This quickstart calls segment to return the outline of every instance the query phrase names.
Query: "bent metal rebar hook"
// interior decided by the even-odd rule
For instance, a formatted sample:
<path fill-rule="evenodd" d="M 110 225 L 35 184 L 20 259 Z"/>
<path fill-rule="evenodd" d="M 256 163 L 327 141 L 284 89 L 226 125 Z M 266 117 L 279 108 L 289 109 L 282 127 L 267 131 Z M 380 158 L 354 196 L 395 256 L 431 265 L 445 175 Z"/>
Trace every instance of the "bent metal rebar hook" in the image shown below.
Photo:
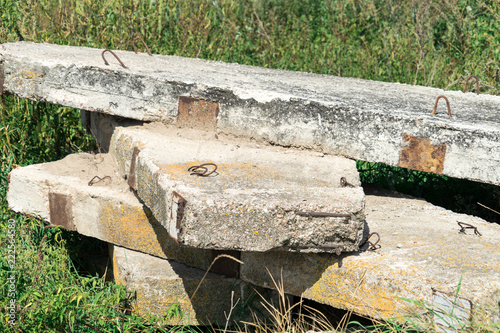
<path fill-rule="evenodd" d="M 142 42 L 146 49 L 149 55 L 152 56 L 152 54 L 149 48 L 143 39 L 138 35 L 137 35 L 132 42 L 132 44 L 134 51 L 137 55 L 138 52 L 135 43 L 136 40 L 140 40 Z"/>
<path fill-rule="evenodd" d="M 207 177 L 212 174 L 216 172 L 217 168 L 217 165 L 213 163 L 205 163 L 198 166 L 197 165 L 193 166 L 192 166 L 187 170 L 192 173 L 189 175 L 195 175 L 203 177 Z M 215 168 L 212 171 L 208 172 L 208 168 L 205 167 L 207 166 L 211 166 Z"/>
<path fill-rule="evenodd" d="M 479 80 L 477 76 L 475 75 L 470 75 L 466 78 L 465 83 L 465 85 L 463 91 L 464 94 L 467 90 L 468 84 L 469 79 L 471 78 L 475 78 L 476 82 L 476 91 L 478 96 L 479 94 Z"/>
<path fill-rule="evenodd" d="M 102 53 L 102 57 L 104 61 L 105 65 L 109 65 L 108 61 L 106 60 L 104 55 L 106 51 L 107 52 L 110 52 L 118 61 L 122 67 L 127 69 L 128 67 L 127 68 L 124 64 L 114 52 L 109 49 L 105 49 Z"/>
<path fill-rule="evenodd" d="M 364 246 L 364 245 L 368 243 L 370 247 L 366 248 L 371 251 L 375 251 L 377 249 L 376 245 L 379 243 L 380 239 L 380 235 L 376 232 L 371 232 L 373 233 L 370 233 L 367 239 L 359 246 L 360 248 Z M 377 236 L 378 239 L 373 243 L 370 240 L 373 235 Z"/>
<path fill-rule="evenodd" d="M 451 112 L 450 105 L 449 101 L 446 96 L 442 95 L 438 96 L 435 102 L 433 110 L 432 115 L 435 115 L 439 99 L 444 98 L 445 100 L 448 111 L 448 115 L 451 119 L 452 115 Z"/>

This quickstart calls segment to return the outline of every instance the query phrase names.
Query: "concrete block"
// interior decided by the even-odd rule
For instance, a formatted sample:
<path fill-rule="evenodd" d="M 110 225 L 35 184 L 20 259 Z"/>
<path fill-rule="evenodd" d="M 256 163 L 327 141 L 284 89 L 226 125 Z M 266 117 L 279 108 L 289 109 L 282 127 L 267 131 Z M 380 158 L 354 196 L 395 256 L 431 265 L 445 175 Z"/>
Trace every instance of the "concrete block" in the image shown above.
<path fill-rule="evenodd" d="M 160 257 L 171 259 L 202 269 L 208 268 L 211 262 L 218 252 L 182 247 L 175 243 L 164 228 L 152 215 L 148 208 L 144 206 L 130 190 L 125 180 L 116 173 L 114 160 L 110 155 L 102 154 L 97 155 L 82 153 L 70 155 L 59 161 L 28 166 L 15 169 L 10 173 L 10 182 L 7 197 L 11 209 L 20 213 L 37 216 L 54 225 L 61 225 L 70 230 L 111 243 Z M 94 185 L 88 185 L 95 175 L 103 179 L 94 178 Z M 237 275 L 237 267 L 233 267 L 233 275 Z"/>
<path fill-rule="evenodd" d="M 423 301 L 433 305 L 436 293 L 455 295 L 458 289 L 461 300 L 468 299 L 474 304 L 473 310 L 481 306 L 488 309 L 492 322 L 499 322 L 498 303 L 500 299 L 500 225 L 489 223 L 479 218 L 455 213 L 414 198 L 366 195 L 366 218 L 369 232 L 376 232 L 381 236 L 376 251 L 365 250 L 369 245 L 362 246 L 363 251 L 339 256 L 324 254 L 306 254 L 277 252 L 257 253 L 243 252 L 242 259 L 245 263 L 241 271 L 241 279 L 266 287 L 273 287 L 268 271 L 277 279 L 283 278 L 285 292 L 371 317 L 386 318 L 426 311 L 405 300 Z M 466 234 L 462 233 L 457 221 L 476 226 L 481 236 L 475 234 L 473 229 L 466 229 Z M 377 241 L 375 235 L 371 241 Z"/>
<path fill-rule="evenodd" d="M 272 249 L 317 252 L 344 252 L 357 250 L 363 236 L 364 220 L 364 195 L 354 161 L 332 156 L 320 156 L 316 153 L 276 147 L 258 148 L 232 138 L 226 142 L 215 139 L 213 133 L 196 131 L 191 132 L 157 124 L 116 128 L 111 141 L 110 154 L 116 157 L 120 172 L 125 176 L 138 195 L 179 244 L 199 248 L 252 251 L 266 251 Z M 216 168 L 215 172 L 206 177 L 194 174 L 189 168 L 205 164 L 209 172 Z M 340 187 L 343 176 L 352 186 Z"/>
<path fill-rule="evenodd" d="M 262 310 L 259 304 L 262 300 L 256 293 L 252 286 L 239 280 L 225 277 L 214 273 L 208 273 L 202 282 L 204 271 L 181 264 L 174 261 L 163 259 L 115 246 L 111 246 L 114 277 L 116 282 L 125 285 L 129 289 L 135 291 L 135 299 L 132 303 L 133 312 L 140 315 L 149 314 L 166 318 L 168 325 L 197 325 L 226 324 L 226 315 L 231 314 L 230 323 L 251 319 L 251 311 Z M 260 294 L 269 301 L 276 300 L 276 293 L 258 287 Z M 176 310 L 183 315 L 176 316 Z M 231 292 L 235 292 L 232 301 Z"/>
<path fill-rule="evenodd" d="M 176 122 L 182 126 L 202 125 L 222 133 L 259 139 L 277 145 L 303 147 L 352 158 L 500 185 L 500 97 L 425 87 L 270 69 L 170 56 L 139 54 L 126 51 L 115 51 L 128 68 L 123 68 L 108 54 L 109 65 L 105 65 L 99 49 L 19 42 L 0 45 L 0 62 L 4 72 L 5 91 L 22 97 L 130 118 L 151 121 Z M 443 99 L 438 106 L 436 115 L 432 115 L 434 103 L 439 95 L 445 95 L 450 101 L 452 118 L 446 114 Z M 184 115 L 191 113 L 195 118 L 186 121 Z M 203 119 L 206 111 L 212 116 Z"/>

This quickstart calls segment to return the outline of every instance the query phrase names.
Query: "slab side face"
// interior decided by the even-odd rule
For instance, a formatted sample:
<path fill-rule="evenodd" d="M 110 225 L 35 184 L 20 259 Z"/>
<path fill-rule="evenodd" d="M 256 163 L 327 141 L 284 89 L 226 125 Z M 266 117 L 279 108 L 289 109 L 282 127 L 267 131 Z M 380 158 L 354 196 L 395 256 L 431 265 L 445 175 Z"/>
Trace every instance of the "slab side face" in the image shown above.
<path fill-rule="evenodd" d="M 141 203 L 130 190 L 124 179 L 115 172 L 113 158 L 108 154 L 95 155 L 82 153 L 67 156 L 64 160 L 14 169 L 10 175 L 10 184 L 7 198 L 11 209 L 17 212 L 39 217 L 46 221 L 97 239 L 160 257 L 177 260 L 188 265 L 204 269 L 209 267 L 215 254 L 211 251 L 191 248 L 181 248 L 168 234 L 164 227 L 155 219 L 150 210 Z M 60 208 L 54 210 L 54 192 L 63 204 Z M 89 183 L 97 174 L 102 180 L 96 178 L 90 187 Z"/>
<path fill-rule="evenodd" d="M 209 140 L 180 138 L 173 134 L 174 127 L 155 128 L 139 127 L 117 128 L 111 141 L 111 154 L 116 157 L 123 173 L 134 179 L 134 189 L 172 236 L 180 244 L 192 247 L 227 250 L 262 251 L 273 249 L 320 252 L 345 252 L 357 250 L 363 236 L 364 220 L 364 197 L 354 161 L 330 156 L 319 157 L 307 152 L 266 147 L 261 149 Z M 351 186 L 340 187 L 340 178 L 348 179 Z M 211 173 L 205 177 L 197 174 L 196 170 Z"/>
<path fill-rule="evenodd" d="M 239 280 L 227 278 L 210 272 L 204 277 L 205 272 L 176 262 L 155 257 L 116 246 L 111 246 L 114 274 L 116 282 L 124 285 L 136 292 L 136 298 L 132 304 L 134 312 L 139 315 L 149 314 L 166 318 L 169 325 L 210 325 L 215 324 L 224 325 L 226 321 L 225 314 L 233 313 L 229 320 L 231 322 L 250 319 L 251 310 L 263 310 L 258 306 L 260 297 L 256 295 L 253 287 Z M 256 288 L 263 297 L 276 300 L 275 293 L 261 288 Z M 246 308 L 241 311 L 231 311 L 231 305 L 240 304 Z M 233 304 L 231 304 L 231 294 L 233 294 Z M 171 315 L 175 312 L 179 315 Z"/>
<path fill-rule="evenodd" d="M 361 252 L 343 255 L 339 257 L 317 254 L 302 254 L 271 252 L 264 254 L 246 252 L 242 253 L 243 264 L 241 278 L 268 287 L 274 286 L 270 276 L 283 280 L 285 292 L 374 318 L 391 318 L 416 313 L 424 313 L 427 309 L 415 305 L 412 301 L 433 304 L 435 292 L 455 295 L 459 291 L 458 296 L 471 301 L 475 310 L 481 311 L 486 310 L 486 314 L 494 323 L 500 320 L 498 309 L 500 298 L 500 226 L 475 217 L 455 213 L 416 199 L 367 195 L 366 205 L 367 224 L 370 232 L 376 232 L 381 236 L 377 251 L 368 251 L 366 245 Z M 469 228 L 464 235 L 456 221 L 468 223 L 477 227 L 482 236 L 475 235 Z"/>
<path fill-rule="evenodd" d="M 217 105 L 215 125 L 218 132 L 262 140 L 273 144 L 303 147 L 361 160 L 430 171 L 449 176 L 500 185 L 500 97 L 467 93 L 394 83 L 388 83 L 286 71 L 168 56 L 137 54 L 125 51 L 115 51 L 129 69 L 122 68 L 113 62 L 108 66 L 102 63 L 101 50 L 86 48 L 18 42 L 0 45 L 0 62 L 5 70 L 5 90 L 22 97 L 141 120 L 185 123 L 182 110 L 187 110 L 185 99 L 192 99 L 206 105 Z M 426 153 L 411 153 L 412 142 L 405 139 L 410 136 L 428 142 L 432 146 L 445 148 L 437 166 L 430 164 Z M 451 103 L 452 117 L 448 118 L 443 105 L 438 105 L 437 115 L 431 115 L 436 97 L 446 95 Z M 408 154 L 413 155 L 411 164 L 406 162 Z"/>

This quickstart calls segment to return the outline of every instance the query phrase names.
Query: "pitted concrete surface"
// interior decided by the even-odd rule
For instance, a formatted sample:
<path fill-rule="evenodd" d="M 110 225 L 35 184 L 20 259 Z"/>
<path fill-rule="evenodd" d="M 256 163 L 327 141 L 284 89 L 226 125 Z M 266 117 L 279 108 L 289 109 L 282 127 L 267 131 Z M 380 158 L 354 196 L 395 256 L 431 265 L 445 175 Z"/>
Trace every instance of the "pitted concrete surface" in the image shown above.
<path fill-rule="evenodd" d="M 51 220 L 49 193 L 57 193 L 68 197 L 71 207 L 67 219 L 71 229 L 85 235 L 118 245 L 160 257 L 176 260 L 195 267 L 206 269 L 217 254 L 210 251 L 185 247 L 181 248 L 168 234 L 164 227 L 153 217 L 149 209 L 142 204 L 130 190 L 124 179 L 118 174 L 112 157 L 105 154 L 97 155 L 82 153 L 68 156 L 62 160 L 43 164 L 33 165 L 15 169 L 10 174 L 10 184 L 7 198 L 11 209 L 17 212 L 36 216 L 53 224 L 58 224 Z M 88 185 L 94 176 L 107 177 L 91 186 Z M 62 213 L 55 211 L 55 216 Z"/>
<path fill-rule="evenodd" d="M 377 232 L 380 236 L 379 248 L 374 251 L 363 251 L 339 256 L 320 254 L 306 254 L 271 252 L 265 254 L 244 252 L 241 259 L 246 263 L 242 267 L 241 276 L 244 280 L 268 287 L 274 286 L 270 274 L 276 279 L 283 279 L 285 292 L 372 317 L 387 318 L 425 312 L 425 308 L 416 306 L 411 301 L 422 301 L 432 305 L 433 289 L 455 295 L 458 289 L 458 296 L 472 300 L 476 311 L 487 310 L 486 314 L 495 322 L 500 321 L 498 305 L 500 298 L 500 225 L 488 222 L 476 217 L 454 213 L 421 200 L 399 196 L 380 196 L 366 195 L 366 216 L 369 232 Z M 461 228 L 456 222 L 463 222 L 474 225 L 482 236 L 475 235 L 473 229 L 467 229 L 465 234 L 459 232 Z M 370 240 L 376 241 L 377 237 L 373 235 Z"/>
<path fill-rule="evenodd" d="M 260 297 L 255 294 L 255 287 L 236 279 L 231 279 L 210 272 L 203 278 L 205 272 L 176 262 L 159 258 L 120 247 L 111 245 L 114 277 L 116 282 L 136 291 L 136 299 L 131 303 L 134 313 L 141 315 L 149 314 L 166 318 L 170 325 L 210 325 L 215 324 L 224 325 L 227 319 L 230 323 L 251 319 L 251 311 L 262 310 Z M 262 288 L 256 288 L 264 299 L 277 301 L 276 293 Z M 232 305 L 239 305 L 242 311 L 231 311 Z M 224 316 L 231 314 L 233 315 L 228 319 Z M 232 300 L 231 293 L 235 293 Z"/>
<path fill-rule="evenodd" d="M 277 70 L 169 56 L 138 54 L 126 51 L 115 51 L 128 68 L 124 68 L 108 53 L 109 66 L 104 65 L 99 49 L 19 42 L 0 45 L 0 63 L 5 73 L 5 90 L 22 97 L 142 120 L 175 121 L 178 113 L 180 95 L 218 103 L 217 132 L 264 140 L 273 144 L 302 147 L 368 161 L 409 168 L 500 185 L 500 97 L 424 87 Z M 448 119 L 443 99 L 438 106 L 437 115 L 431 115 L 436 98 L 444 94 L 450 101 L 453 117 Z"/>
<path fill-rule="evenodd" d="M 198 133 L 196 138 L 178 137 L 176 127 L 157 125 L 118 127 L 112 136 L 110 152 L 117 160 L 122 175 L 135 178 L 133 188 L 157 218 L 180 244 L 200 248 L 252 251 L 266 251 L 272 249 L 315 252 L 345 252 L 357 250 L 363 236 L 364 220 L 364 195 L 354 161 L 332 156 L 321 156 L 311 152 L 269 147 L 260 148 L 221 142 L 213 138 L 213 132 Z M 216 172 L 207 178 L 191 174 L 189 167 L 213 162 L 217 167 Z M 307 216 L 306 212 L 337 214 L 344 216 Z M 340 181 L 343 176 L 353 187 L 341 187 Z M 179 196 L 186 202 L 181 211 L 176 201 Z M 214 166 L 206 166 L 211 171 Z M 139 153 L 133 156 L 134 149 Z"/>

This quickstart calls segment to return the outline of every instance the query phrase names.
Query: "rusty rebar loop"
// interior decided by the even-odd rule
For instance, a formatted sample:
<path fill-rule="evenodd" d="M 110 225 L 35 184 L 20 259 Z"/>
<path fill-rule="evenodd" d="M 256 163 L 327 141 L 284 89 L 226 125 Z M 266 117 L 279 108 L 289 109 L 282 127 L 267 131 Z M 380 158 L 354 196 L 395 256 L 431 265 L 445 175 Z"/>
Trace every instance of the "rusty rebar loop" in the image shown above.
<path fill-rule="evenodd" d="M 203 177 L 207 177 L 216 172 L 217 168 L 218 168 L 216 164 L 212 163 L 205 163 L 198 166 L 192 166 L 187 170 L 192 173 L 189 175 L 197 175 Z M 208 166 L 212 166 L 213 168 L 214 169 L 209 172 L 208 173 L 208 168 L 205 167 Z"/>
<path fill-rule="evenodd" d="M 477 227 L 474 226 L 470 224 L 463 222 L 456 221 L 461 228 L 459 232 L 464 234 L 466 233 L 466 229 L 473 229 L 475 235 L 482 236 L 482 234 L 478 231 Z"/>
<path fill-rule="evenodd" d="M 95 176 L 89 181 L 88 186 L 91 186 L 100 182 L 104 180 L 105 179 L 110 179 L 111 181 L 111 177 L 110 176 L 106 176 L 102 177 L 102 178 L 98 176 Z"/>
<path fill-rule="evenodd" d="M 189 175 L 198 175 L 202 176 L 208 172 L 208 168 L 200 166 L 196 166 L 188 169 L 188 171 L 191 171 L 191 174 Z"/>
<path fill-rule="evenodd" d="M 470 78 L 475 78 L 476 82 L 476 91 L 478 96 L 479 94 L 479 80 L 477 76 L 475 75 L 470 75 L 466 78 L 464 87 L 463 92 L 464 94 L 467 90 L 468 84 Z"/>
<path fill-rule="evenodd" d="M 123 68 L 129 68 L 124 65 L 124 64 L 114 52 L 109 49 L 105 49 L 102 53 L 102 57 L 104 61 L 105 65 L 109 65 L 108 61 L 106 60 L 104 55 L 106 51 L 107 52 L 110 52 L 118 61 Z"/>
<path fill-rule="evenodd" d="M 450 118 L 452 117 L 450 105 L 449 101 L 447 97 L 443 95 L 439 95 L 441 96 L 438 96 L 435 102 L 434 107 L 432 114 L 433 115 L 435 115 L 439 99 L 444 98 L 445 100 L 448 111 L 448 114 Z"/>
<path fill-rule="evenodd" d="M 362 242 L 364 243 L 360 245 L 360 248 L 364 246 L 364 245 L 368 243 L 369 245 L 368 249 L 366 250 L 375 251 L 377 248 L 378 247 L 376 247 L 380 240 L 380 235 L 376 232 L 371 232 L 365 242 Z M 373 235 L 376 235 L 378 239 L 373 243 L 370 240 Z M 378 248 L 380 248 L 380 244 L 379 246 Z"/>
<path fill-rule="evenodd" d="M 341 187 L 355 187 L 354 185 L 348 182 L 347 181 L 345 177 L 341 177 L 340 179 L 340 183 Z"/>
<path fill-rule="evenodd" d="M 132 42 L 132 45 L 135 53 L 137 54 L 138 52 L 137 48 L 134 41 L 139 40 L 142 42 L 146 49 L 149 55 L 152 56 L 152 54 L 149 48 L 143 39 L 143 38 L 138 35 L 136 35 L 136 36 Z"/>

